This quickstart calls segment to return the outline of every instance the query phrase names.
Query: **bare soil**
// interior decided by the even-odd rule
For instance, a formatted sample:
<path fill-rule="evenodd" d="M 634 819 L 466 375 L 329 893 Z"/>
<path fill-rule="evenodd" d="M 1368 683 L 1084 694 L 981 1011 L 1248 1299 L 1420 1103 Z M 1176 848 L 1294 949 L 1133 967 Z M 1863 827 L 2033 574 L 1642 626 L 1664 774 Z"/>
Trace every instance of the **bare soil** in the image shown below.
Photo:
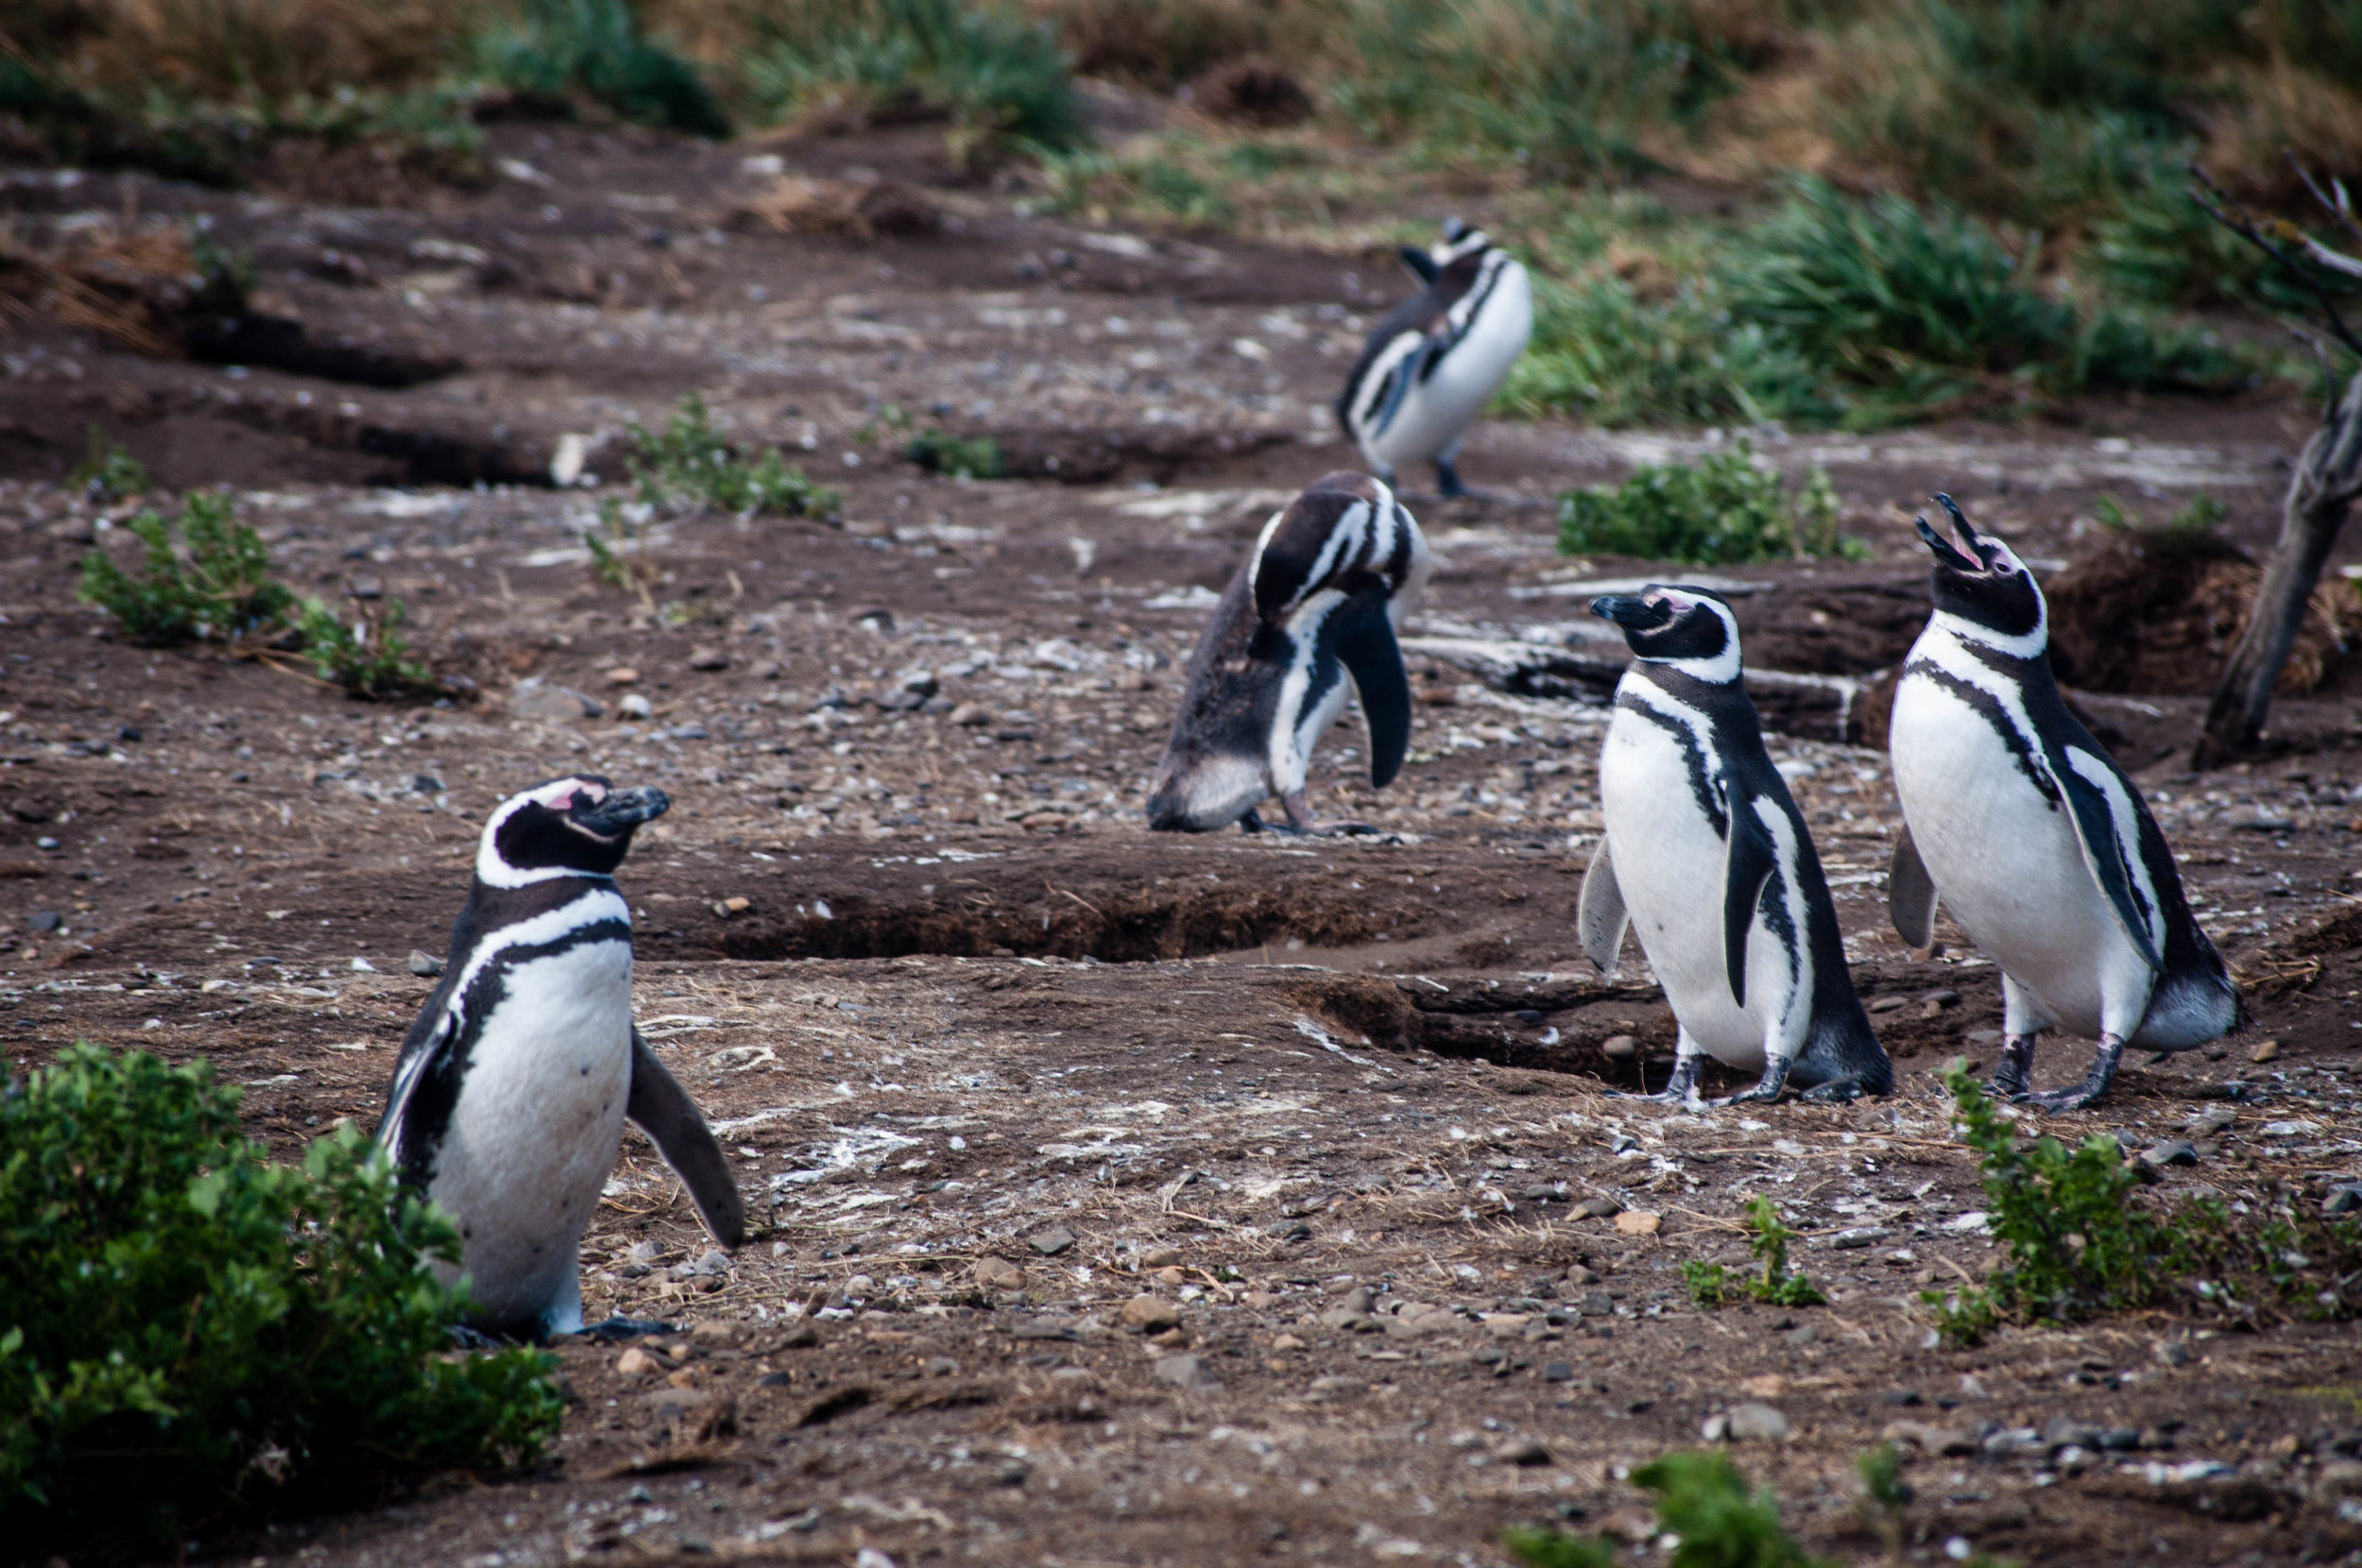
<path fill-rule="evenodd" d="M 1416 623 L 1414 759 L 1388 792 L 1366 788 L 1349 723 L 1315 770 L 1315 807 L 1380 830 L 1340 840 L 1147 835 L 1141 799 L 1205 607 L 1275 503 L 1349 456 L 1324 412 L 1367 313 L 1395 286 L 1383 260 L 1072 230 L 953 178 L 916 131 L 775 148 L 789 175 L 897 181 L 937 214 L 933 231 L 868 238 L 732 225 L 776 176 L 739 149 L 550 126 L 502 125 L 495 189 L 354 210 L 23 170 L 0 187 L 24 228 L 201 213 L 307 339 L 460 364 L 404 388 L 144 357 L 55 324 L 11 329 L 0 394 L 0 863 L 9 898 L 0 996 L 20 1068 L 79 1038 L 213 1060 L 275 1148 L 378 1115 L 398 1039 L 430 985 L 405 961 L 444 947 L 483 814 L 522 784 L 585 768 L 675 796 L 625 871 L 640 927 L 642 1022 L 722 1131 L 762 1227 L 719 1273 L 679 1188 L 635 1133 L 582 1253 L 590 1308 L 676 1321 L 652 1370 L 590 1341 L 558 1347 L 573 1403 L 551 1461 L 527 1476 L 451 1477 L 375 1510 L 192 1544 L 185 1559 L 354 1564 L 738 1561 L 1119 1563 L 1499 1559 L 1504 1526 L 1547 1518 L 1646 1535 L 1626 1471 L 1746 1401 L 1780 1409 L 1790 1437 L 1738 1445 L 1815 1551 L 1855 1561 L 1884 1555 L 1858 1505 L 1854 1458 L 1888 1435 L 1907 1452 L 1908 1558 L 1938 1561 L 1951 1540 L 2034 1562 L 2326 1560 L 2362 1546 L 2340 1505 L 2360 1352 L 2351 1326 L 2216 1335 L 2165 1314 L 1932 1349 L 1918 1294 L 1989 1269 L 1973 1166 L 1950 1137 L 1937 1069 L 1996 1046 L 1997 980 L 1957 930 L 1917 963 L 1885 926 L 1880 885 L 1896 822 L 1874 693 L 1925 617 L 1924 569 L 1907 518 L 1937 487 L 2038 559 L 2082 554 L 2101 491 L 2168 512 L 2204 488 L 2258 549 L 2307 413 L 2299 404 L 2092 406 L 2072 424 L 1763 440 L 1784 467 L 1828 466 L 1874 561 L 1745 569 L 1750 665 L 1861 685 L 1760 682 L 1900 1085 L 1888 1100 L 1687 1116 L 1608 1095 L 1663 1076 L 1673 1026 L 1635 953 L 1612 981 L 1581 959 L 1571 912 L 1598 822 L 1596 695 L 1497 690 L 1455 648 L 1581 639 L 1583 583 L 1649 568 L 1554 555 L 1554 494 L 1712 439 L 1488 425 L 1463 462 L 1480 499 L 1410 498 L 1445 561 Z M 2257 1028 L 2225 1048 L 2128 1069 L 2108 1102 L 2060 1126 L 2152 1142 L 2227 1108 L 2163 1191 L 2252 1202 L 2356 1174 L 2362 939 L 2350 894 L 2362 754 L 2338 673 L 2278 709 L 2268 759 L 2198 775 L 2183 765 L 2199 697 L 2129 690 L 2080 700 L 2157 803 L 2203 919 L 2251 984 Z M 298 587 L 399 596 L 437 668 L 476 683 L 474 701 L 370 706 L 269 665 L 129 645 L 73 595 L 80 560 L 125 538 L 59 481 L 95 422 L 173 486 L 229 484 Z M 592 580 L 578 540 L 597 496 L 546 479 L 570 432 L 611 487 L 620 429 L 699 390 L 743 441 L 780 443 L 846 496 L 836 521 L 675 517 L 653 530 L 651 607 Z M 1826 1307 L 1695 1310 L 1674 1265 L 1743 1256 L 1737 1213 L 1758 1191 L 1793 1212 Z M 890 403 L 921 424 L 998 437 L 1024 479 L 953 482 L 898 459 Z M 2078 1466 L 1984 1439 L 2065 1418 L 2136 1440 Z M 2045 1082 L 2080 1076 L 2083 1045 L 2048 1047 Z M 1138 1295 L 1170 1307 L 1152 1336 L 1123 1320 Z M 1659 1217 L 1628 1235 L 1591 1202 Z"/>

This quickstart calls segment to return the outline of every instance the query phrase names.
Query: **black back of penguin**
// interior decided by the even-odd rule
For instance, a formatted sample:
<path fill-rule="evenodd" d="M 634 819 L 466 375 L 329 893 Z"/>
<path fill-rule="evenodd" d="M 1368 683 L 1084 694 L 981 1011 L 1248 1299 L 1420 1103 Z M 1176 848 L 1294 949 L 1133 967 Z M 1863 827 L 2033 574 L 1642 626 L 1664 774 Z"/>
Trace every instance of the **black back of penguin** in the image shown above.
<path fill-rule="evenodd" d="M 1772 938 L 1810 957 L 1809 1033 L 1791 1068 L 1790 1081 L 1800 1088 L 1851 1078 L 1862 1092 L 1883 1095 L 1892 1088 L 1891 1062 L 1877 1041 L 1854 988 L 1835 908 L 1808 827 L 1764 741 L 1758 712 L 1745 690 L 1739 652 L 1728 605 L 1710 590 L 1673 585 L 1670 596 L 1653 588 L 1644 599 L 1595 600 L 1592 610 L 1622 624 L 1636 657 L 1624 679 L 1647 681 L 1677 705 L 1704 718 L 1707 735 L 1628 690 L 1618 690 L 1617 707 L 1665 730 L 1684 756 L 1690 798 L 1731 847 L 1725 889 L 1726 967 L 1740 984 L 1746 933 L 1758 915 Z M 1758 802 L 1785 816 L 1791 830 L 1792 859 L 1784 860 L 1759 826 Z M 1793 930 L 1787 902 L 1774 895 L 1782 878 L 1803 895 L 1806 930 Z M 1650 874 L 1647 865 L 1617 866 L 1616 876 L 1626 879 Z"/>

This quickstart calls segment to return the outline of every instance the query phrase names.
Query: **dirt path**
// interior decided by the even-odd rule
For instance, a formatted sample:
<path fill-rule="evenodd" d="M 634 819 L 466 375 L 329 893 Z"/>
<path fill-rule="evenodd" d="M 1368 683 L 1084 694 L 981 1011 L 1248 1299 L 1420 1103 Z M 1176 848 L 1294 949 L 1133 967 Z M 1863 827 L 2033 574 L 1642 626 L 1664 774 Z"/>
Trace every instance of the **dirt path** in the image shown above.
<path fill-rule="evenodd" d="M 765 1228 L 716 1273 L 677 1187 L 636 1138 L 583 1251 L 589 1304 L 688 1324 L 652 1372 L 589 1343 L 560 1349 L 575 1401 L 550 1470 L 207 1549 L 262 1561 L 421 1562 L 938 1560 L 1074 1564 L 1497 1560 L 1502 1526 L 1558 1516 L 1623 1531 L 1646 1521 L 1622 1474 L 1741 1402 L 1776 1406 L 1792 1435 L 1739 1446 L 1817 1551 L 1870 1559 L 1852 1463 L 1885 1433 L 1907 1441 L 1915 1560 L 1953 1539 L 2034 1562 L 2313 1560 L 2362 1543 L 2339 1508 L 2358 1351 L 2347 1328 L 2209 1338 L 2164 1317 L 1930 1350 L 1918 1293 L 1990 1265 L 1933 1070 L 1994 1048 L 1998 987 L 1963 940 L 1916 964 L 1884 927 L 1880 884 L 1897 812 L 1845 686 L 1790 683 L 1776 749 L 1822 841 L 1860 983 L 1902 1073 L 1895 1098 L 1851 1108 L 1671 1116 L 1604 1094 L 1670 1048 L 1671 1021 L 1635 960 L 1614 985 L 1579 957 L 1571 904 L 1596 833 L 1596 705 L 1486 685 L 1467 645 L 1580 637 L 1580 583 L 1629 569 L 1552 554 L 1555 491 L 1699 443 L 1543 425 L 1485 428 L 1464 466 L 1489 498 L 1414 505 L 1445 561 L 1416 624 L 1414 759 L 1383 795 L 1354 779 L 1356 735 L 1341 729 L 1314 773 L 1315 806 L 1385 829 L 1360 841 L 1149 837 L 1139 806 L 1205 607 L 1276 501 L 1346 458 L 1322 411 L 1384 277 L 1372 262 L 1076 231 L 929 179 L 914 142 L 786 150 L 790 168 L 840 177 L 856 157 L 922 194 L 939 230 L 867 243 L 732 227 L 772 177 L 733 151 L 510 126 L 493 151 L 526 172 L 419 211 L 306 209 L 144 186 L 143 211 L 204 210 L 317 338 L 460 357 L 461 371 L 402 390 L 141 359 L 60 328 L 9 338 L 0 421 L 0 871 L 11 887 L 0 993 L 22 1065 L 77 1037 L 212 1059 L 246 1090 L 252 1131 L 287 1150 L 340 1116 L 373 1122 L 400 1033 L 429 987 L 404 962 L 443 947 L 483 813 L 518 785 L 576 768 L 665 787 L 676 805 L 625 868 L 642 934 L 642 1021 L 722 1128 Z M 2203 920 L 2256 985 L 2257 1031 L 2221 1053 L 2130 1069 L 2102 1111 L 2069 1122 L 2152 1142 L 2228 1109 L 2165 1188 L 2241 1198 L 2354 1174 L 2357 951 L 2296 936 L 2348 907 L 2362 766 L 2336 687 L 2281 714 L 2294 751 L 2252 770 L 2182 773 L 2193 698 L 2090 698 L 2176 842 Z M 1924 615 L 1920 571 L 1895 511 L 1941 485 L 2031 556 L 2064 558 L 2099 490 L 2165 512 L 2205 488 L 2257 535 L 2302 410 L 2097 410 L 2084 430 L 1977 428 L 1774 443 L 1782 463 L 1828 465 L 1874 562 L 1740 571 L 1750 663 L 1842 682 L 1890 669 Z M 441 666 L 479 683 L 477 704 L 376 707 L 263 666 L 129 647 L 71 596 L 94 514 L 53 482 L 95 419 L 173 484 L 231 483 L 299 587 L 398 595 Z M 590 578 L 579 542 L 595 497 L 538 483 L 565 435 L 606 438 L 693 389 L 745 438 L 785 442 L 845 495 L 842 523 L 691 518 L 654 531 L 661 617 Z M 1674 1264 L 1742 1256 L 1736 1213 L 1757 1191 L 1793 1210 L 1827 1307 L 1694 1310 Z M 976 484 L 923 475 L 876 439 L 885 402 L 961 434 L 992 433 L 1026 478 Z M 21 176 L 6 187 L 29 222 L 122 211 L 122 186 Z M 2138 1445 L 2059 1466 L 2038 1435 L 2063 1419 Z M 2073 1043 L 2045 1057 L 2045 1082 L 2080 1076 Z M 1614 1207 L 1658 1214 L 1654 1235 L 1620 1232 Z"/>

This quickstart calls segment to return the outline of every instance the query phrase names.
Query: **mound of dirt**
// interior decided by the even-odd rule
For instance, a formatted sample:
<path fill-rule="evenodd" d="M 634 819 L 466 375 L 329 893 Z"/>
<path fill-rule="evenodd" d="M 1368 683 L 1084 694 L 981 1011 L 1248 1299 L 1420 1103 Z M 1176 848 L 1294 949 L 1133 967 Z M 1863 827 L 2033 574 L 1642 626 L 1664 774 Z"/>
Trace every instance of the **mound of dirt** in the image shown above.
<path fill-rule="evenodd" d="M 2261 571 L 2234 545 L 2210 535 L 2127 534 L 2113 538 L 2045 585 L 2051 617 L 2051 660 L 2061 682 L 2090 690 L 2151 694 L 2201 694 L 2211 690 L 2224 659 L 2244 627 Z M 2318 588 L 2275 690 L 2285 696 L 2313 691 L 2341 665 L 2362 620 L 2350 590 L 2336 582 Z"/>

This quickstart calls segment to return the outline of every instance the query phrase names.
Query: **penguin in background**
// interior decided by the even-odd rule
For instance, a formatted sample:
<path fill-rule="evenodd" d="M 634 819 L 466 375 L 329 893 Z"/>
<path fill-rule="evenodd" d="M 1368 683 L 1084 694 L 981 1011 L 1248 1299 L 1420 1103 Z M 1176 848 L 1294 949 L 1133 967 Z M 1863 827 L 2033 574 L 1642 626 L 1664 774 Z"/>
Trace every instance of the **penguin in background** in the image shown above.
<path fill-rule="evenodd" d="M 1405 464 L 1433 463 L 1442 498 L 1466 494 L 1455 465 L 1461 442 L 1505 380 L 1530 339 L 1533 316 L 1530 279 L 1522 264 L 1481 233 L 1455 218 L 1444 227 L 1444 245 L 1431 251 L 1406 246 L 1400 257 L 1423 284 L 1421 291 L 1394 309 L 1372 330 L 1335 405 L 1344 433 L 1358 444 L 1372 468 L 1390 485 Z"/>
<path fill-rule="evenodd" d="M 446 1209 L 462 1233 L 461 1264 L 436 1266 L 446 1282 L 466 1275 L 475 1308 L 470 1326 L 488 1334 L 531 1339 L 582 1329 L 578 1244 L 616 1160 L 624 1120 L 640 1125 L 683 1181 L 708 1231 L 726 1248 L 744 1240 L 744 1207 L 722 1151 L 694 1103 L 642 1039 L 631 1018 L 633 950 L 629 910 L 612 879 L 639 826 L 664 813 L 670 800 L 656 788 L 617 789 L 603 777 L 577 775 L 538 785 L 502 803 L 482 830 L 471 891 L 454 923 L 447 968 L 406 1036 L 377 1136 L 403 1184 Z"/>
<path fill-rule="evenodd" d="M 1304 794 L 1309 761 L 1321 738 L 1344 707 L 1348 673 L 1367 722 L 1372 784 L 1382 789 L 1396 775 L 1408 752 L 1411 718 L 1409 681 L 1396 638 L 1401 618 L 1429 572 L 1430 554 L 1415 521 L 1384 484 L 1360 473 L 1340 470 L 1319 479 L 1267 522 L 1251 555 L 1230 581 L 1192 656 L 1179 707 L 1147 809 L 1151 830 L 1206 832 L 1238 822 L 1249 833 L 1265 828 L 1257 806 L 1275 794 L 1283 802 L 1289 833 L 1366 830 L 1355 825 L 1315 826 Z"/>
<path fill-rule="evenodd" d="M 1653 585 L 1639 595 L 1593 599 L 1590 612 L 1621 626 L 1635 658 L 1619 681 L 1599 766 L 1605 834 L 1582 883 L 1577 924 L 1585 952 L 1601 971 L 1614 974 L 1627 925 L 1634 927 L 1679 1024 L 1676 1068 L 1664 1092 L 1643 1098 L 1698 1108 L 1702 1056 L 1762 1075 L 1754 1086 L 1713 1104 L 1775 1100 L 1792 1087 L 1818 1100 L 1890 1092 L 1893 1072 L 1852 985 L 1833 902 L 1803 817 L 1765 748 L 1756 712 L 1742 685 L 1737 625 L 1726 603 L 1705 590 Z"/>
<path fill-rule="evenodd" d="M 1894 696 L 1889 750 L 1906 827 L 1892 855 L 1889 903 L 1894 929 L 1914 948 L 1929 946 L 1938 900 L 2002 973 L 2006 1037 L 1991 1087 L 2046 1112 L 2082 1109 L 2107 1092 L 2127 1044 L 2165 1052 L 2199 1048 L 2247 1022 L 2244 1007 L 2220 955 L 2192 915 L 2173 857 L 2138 788 L 2067 708 L 2048 662 L 2046 604 L 2029 571 L 2003 541 L 1977 534 L 1948 496 L 1934 497 L 1950 517 L 1957 545 L 1920 518 L 1916 527 L 1932 554 L 1933 616 L 1908 656 Z M 2081 1084 L 2044 1093 L 2030 1090 L 2035 1039 L 2046 1028 L 2096 1037 L 2097 1058 Z"/>

